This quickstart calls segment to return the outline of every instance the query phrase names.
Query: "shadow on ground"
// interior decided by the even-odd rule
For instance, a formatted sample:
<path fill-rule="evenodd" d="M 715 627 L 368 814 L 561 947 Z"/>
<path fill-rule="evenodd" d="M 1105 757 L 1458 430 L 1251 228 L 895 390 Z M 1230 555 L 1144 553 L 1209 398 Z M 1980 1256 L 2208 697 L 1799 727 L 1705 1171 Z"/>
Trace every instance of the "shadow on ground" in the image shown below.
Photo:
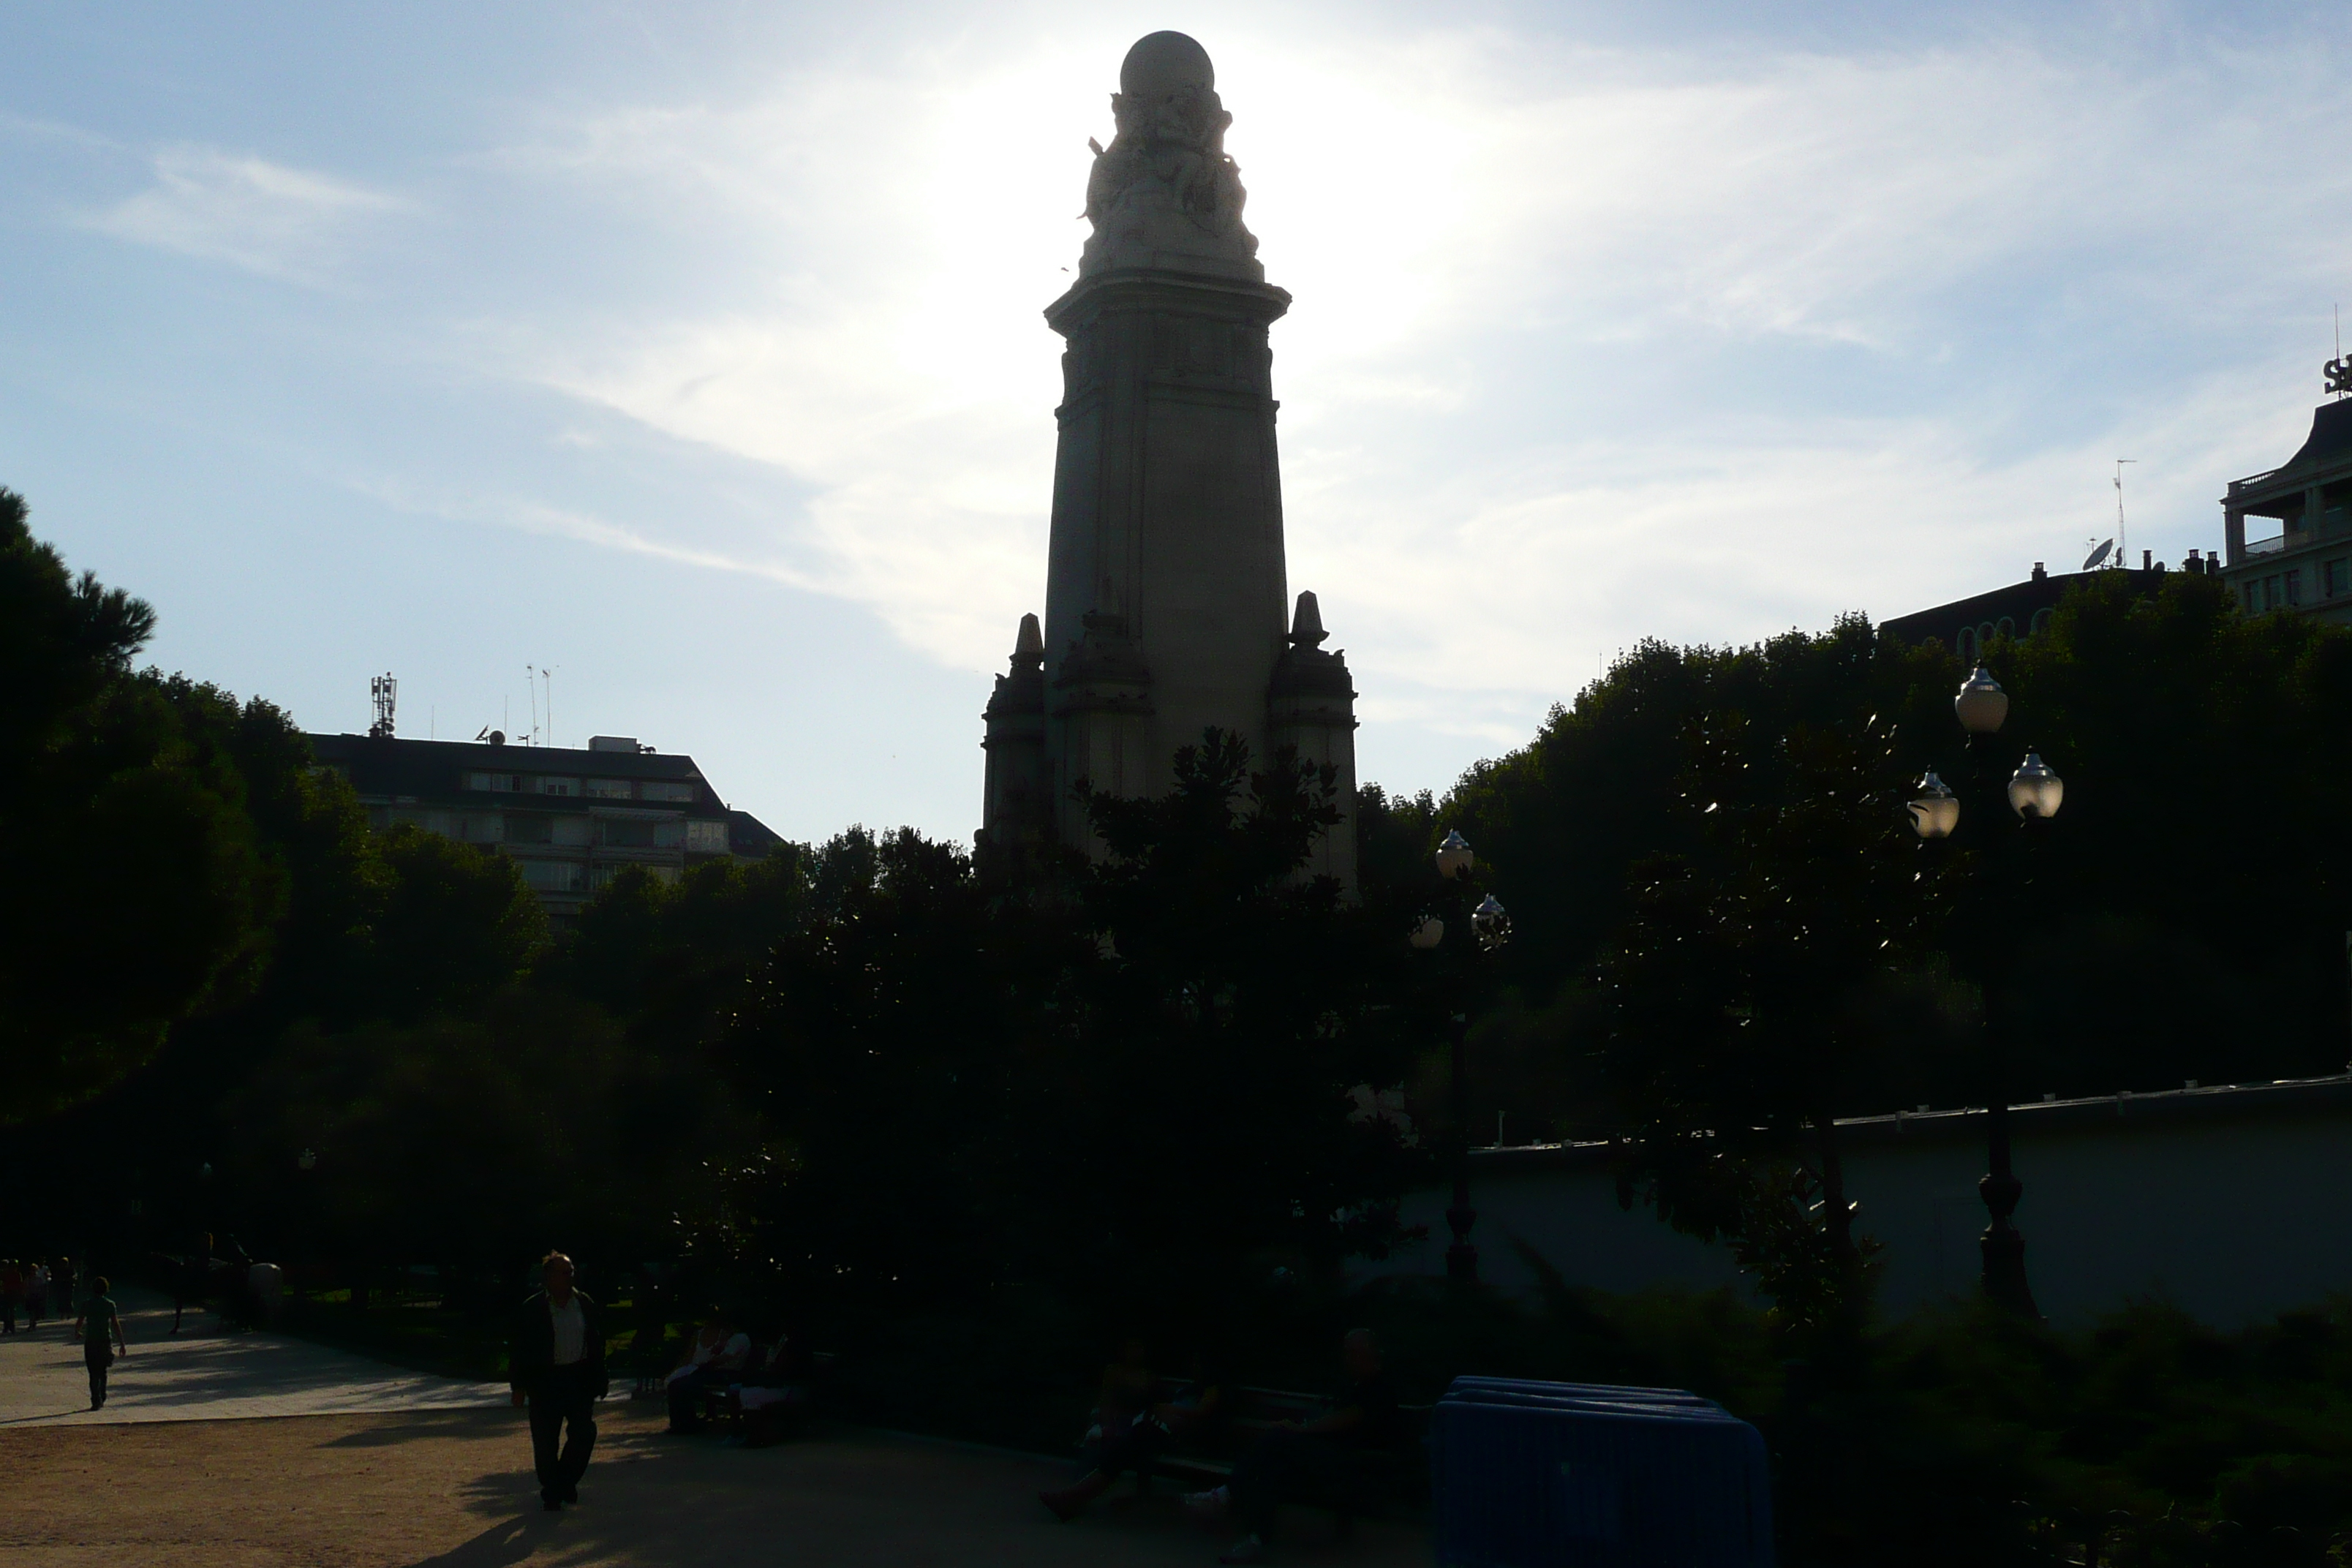
<path fill-rule="evenodd" d="M 804 1562 L 834 1568 L 917 1568 L 1001 1562 L 1093 1568 L 1166 1564 L 1192 1568 L 1213 1562 L 1218 1537 L 1185 1516 L 1172 1489 L 1097 1509 L 1068 1525 L 1056 1523 L 1035 1500 L 1036 1490 L 1068 1479 L 1067 1466 L 1037 1457 L 892 1435 L 844 1430 L 761 1452 L 728 1447 L 713 1437 L 672 1438 L 643 1420 L 604 1422 L 581 1506 L 551 1517 L 538 1510 L 530 1476 L 520 1470 L 483 1474 L 462 1488 L 467 1508 L 499 1521 L 454 1550 L 416 1562 L 413 1568 L 482 1568 L 529 1562 L 628 1564 L 639 1568 L 734 1568 L 745 1562 Z M 1303 1510 L 1284 1519 L 1283 1562 L 1386 1568 L 1426 1562 L 1426 1534 L 1417 1528 L 1374 1521 L 1340 1542 L 1328 1515 Z"/>

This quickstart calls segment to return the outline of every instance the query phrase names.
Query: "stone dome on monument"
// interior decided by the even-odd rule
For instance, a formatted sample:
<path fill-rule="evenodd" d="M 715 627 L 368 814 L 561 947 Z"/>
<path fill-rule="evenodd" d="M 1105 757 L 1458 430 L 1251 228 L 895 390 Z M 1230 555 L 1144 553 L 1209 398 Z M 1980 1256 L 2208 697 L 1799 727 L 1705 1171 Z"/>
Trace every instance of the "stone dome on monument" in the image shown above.
<path fill-rule="evenodd" d="M 1343 654 L 1320 647 L 1327 637 L 1314 595 L 1288 597 L 1269 329 L 1290 307 L 1289 293 L 1267 283 L 1242 214 L 1246 195 L 1223 138 L 1234 119 L 1218 98 L 1209 53 L 1183 33 L 1157 32 L 1136 42 L 1121 64 L 1109 146 L 1096 142 L 1084 215 L 1090 226 L 1075 284 L 1045 314 L 1066 344 L 1043 622 L 1024 616 L 1014 651 L 986 709 L 983 853 L 1013 857 L 1047 843 L 1097 853 L 1081 791 L 1145 797 L 1168 790 L 1173 754 L 1212 728 L 1240 737 L 1261 763 L 1286 750 L 1331 773 L 1343 821 L 1319 842 L 1307 869 L 1355 887 L 1354 695 Z"/>
<path fill-rule="evenodd" d="M 1125 96 L 1152 100 L 1163 99 L 1187 89 L 1212 90 L 1214 86 L 1214 68 L 1204 47 L 1182 32 L 1164 30 L 1148 35 L 1130 47 L 1119 71 L 1120 92 Z"/>

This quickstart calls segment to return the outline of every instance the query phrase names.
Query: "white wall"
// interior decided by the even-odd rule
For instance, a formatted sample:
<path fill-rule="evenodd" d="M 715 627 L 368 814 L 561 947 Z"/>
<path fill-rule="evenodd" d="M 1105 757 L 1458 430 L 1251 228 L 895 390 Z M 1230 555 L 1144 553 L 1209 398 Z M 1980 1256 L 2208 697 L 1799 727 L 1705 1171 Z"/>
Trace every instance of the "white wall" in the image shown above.
<path fill-rule="evenodd" d="M 2116 1117 L 2107 1104 L 2026 1108 L 2015 1117 L 2014 1165 L 2026 1191 L 2015 1218 L 2028 1243 L 2027 1268 L 2039 1306 L 2057 1324 L 2074 1327 L 2136 1297 L 2160 1296 L 2217 1327 L 2234 1327 L 2352 1289 L 2352 1109 L 2338 1106 L 2193 1121 L 2144 1114 L 2147 1096 Z M 1534 1279 L 1508 1245 L 1511 1235 L 1525 1239 L 1575 1284 L 1623 1292 L 1660 1285 L 1743 1286 L 1726 1252 L 1671 1231 L 1646 1208 L 1619 1209 L 1612 1178 L 1593 1152 L 1508 1151 L 1474 1157 L 1473 1196 L 1483 1276 L 1517 1294 L 1531 1293 Z M 1894 1315 L 1976 1289 L 1984 1211 L 1974 1186 L 1985 1165 L 1980 1117 L 1954 1117 L 1943 1127 L 1890 1136 L 1883 1123 L 1847 1157 L 1850 1193 L 1860 1203 L 1859 1229 L 1886 1243 L 1881 1303 Z M 1445 1193 L 1430 1191 L 1407 1201 L 1405 1222 L 1428 1226 L 1429 1238 L 1361 1274 L 1444 1271 Z M 2071 1109 L 2063 1123 L 2039 1111 Z"/>

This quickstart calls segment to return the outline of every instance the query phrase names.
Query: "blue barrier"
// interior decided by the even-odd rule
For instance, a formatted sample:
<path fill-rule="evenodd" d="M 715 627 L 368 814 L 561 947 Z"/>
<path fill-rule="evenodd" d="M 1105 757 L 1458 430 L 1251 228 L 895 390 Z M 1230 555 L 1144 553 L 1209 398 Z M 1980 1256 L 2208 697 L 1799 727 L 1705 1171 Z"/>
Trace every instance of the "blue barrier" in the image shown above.
<path fill-rule="evenodd" d="M 1679 1391 L 1458 1379 L 1432 1413 L 1430 1435 L 1436 1563 L 1444 1568 L 1768 1568 L 1772 1561 L 1769 1475 L 1763 1445 L 1755 1429 L 1699 1397 Z"/>

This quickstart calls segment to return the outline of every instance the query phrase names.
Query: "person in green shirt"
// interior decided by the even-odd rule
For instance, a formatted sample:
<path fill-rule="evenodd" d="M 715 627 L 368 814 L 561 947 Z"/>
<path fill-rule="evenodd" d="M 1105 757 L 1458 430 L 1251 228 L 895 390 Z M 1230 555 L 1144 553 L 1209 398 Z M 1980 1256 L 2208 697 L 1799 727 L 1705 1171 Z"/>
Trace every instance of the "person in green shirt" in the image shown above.
<path fill-rule="evenodd" d="M 128 1356 L 127 1343 L 123 1340 L 120 1313 L 110 1294 L 110 1286 L 108 1279 L 100 1275 L 90 1279 L 90 1295 L 76 1322 L 75 1333 L 82 1342 L 93 1410 L 102 1408 L 108 1395 L 108 1372 L 119 1349 L 121 1355 Z"/>

